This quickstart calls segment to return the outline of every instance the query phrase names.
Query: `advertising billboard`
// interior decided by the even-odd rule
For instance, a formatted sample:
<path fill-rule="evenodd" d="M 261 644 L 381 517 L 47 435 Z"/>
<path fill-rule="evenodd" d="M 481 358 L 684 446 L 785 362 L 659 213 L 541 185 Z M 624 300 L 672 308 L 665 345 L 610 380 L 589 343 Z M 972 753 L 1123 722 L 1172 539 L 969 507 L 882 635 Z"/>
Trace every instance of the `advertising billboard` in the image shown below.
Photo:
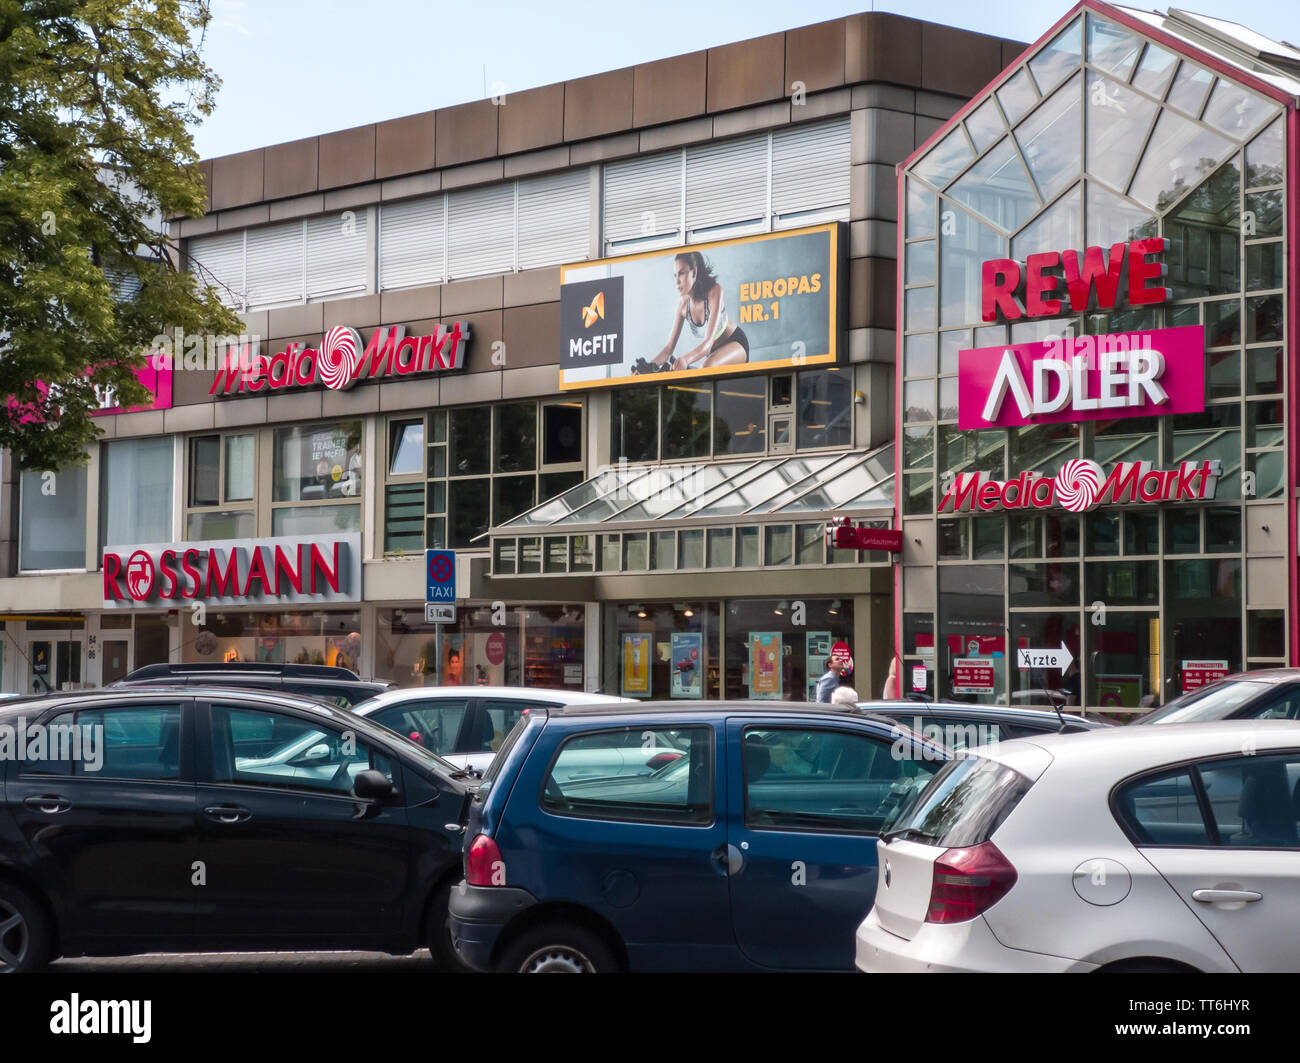
<path fill-rule="evenodd" d="M 838 222 L 775 233 L 693 245 L 565 266 L 562 270 L 560 389 L 691 379 L 764 369 L 834 363 L 838 358 L 839 265 L 844 233 Z"/>

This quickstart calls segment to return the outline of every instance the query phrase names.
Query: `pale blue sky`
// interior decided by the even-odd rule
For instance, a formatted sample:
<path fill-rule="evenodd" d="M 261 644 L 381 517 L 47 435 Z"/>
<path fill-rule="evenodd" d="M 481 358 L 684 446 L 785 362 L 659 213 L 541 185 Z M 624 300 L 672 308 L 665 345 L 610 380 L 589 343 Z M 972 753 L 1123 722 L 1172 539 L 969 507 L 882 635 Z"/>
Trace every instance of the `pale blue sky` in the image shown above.
<path fill-rule="evenodd" d="M 798 5 L 767 0 L 631 0 L 463 0 L 213 0 L 214 19 L 203 54 L 224 82 L 214 115 L 196 131 L 196 150 L 206 158 L 483 98 L 498 81 L 510 92 L 719 45 L 873 9 L 870 0 L 804 0 Z M 1073 5 L 1026 0 L 973 3 L 969 0 L 877 0 L 874 9 L 1032 42 Z M 1300 43 L 1300 5 L 1291 0 L 1184 0 L 1190 10 L 1239 22 L 1269 37 Z"/>

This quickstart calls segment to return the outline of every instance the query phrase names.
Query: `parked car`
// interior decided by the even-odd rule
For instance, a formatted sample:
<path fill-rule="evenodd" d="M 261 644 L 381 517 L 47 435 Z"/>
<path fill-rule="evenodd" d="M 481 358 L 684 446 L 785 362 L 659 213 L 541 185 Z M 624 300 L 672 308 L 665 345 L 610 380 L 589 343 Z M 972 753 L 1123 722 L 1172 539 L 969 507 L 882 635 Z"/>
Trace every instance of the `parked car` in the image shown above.
<path fill-rule="evenodd" d="M 1288 929 L 1300 918 L 1300 729 L 1283 721 L 1243 721 L 1147 728 L 1113 728 L 1076 736 L 1054 735 L 1005 742 L 945 764 L 913 805 L 879 839 L 880 876 L 875 905 L 856 933 L 856 964 L 862 971 L 1108 972 L 1205 971 L 1300 971 L 1300 943 Z"/>
<path fill-rule="evenodd" d="M 1300 669 L 1278 668 L 1249 671 L 1233 675 L 1185 694 L 1134 721 L 1138 724 L 1186 723 L 1233 719 L 1300 719 Z"/>
<path fill-rule="evenodd" d="M 681 701 L 624 705 L 576 705 L 537 710 L 519 721 L 474 793 L 469 814 L 466 878 L 451 897 L 451 929 L 459 956 L 476 969 L 538 973 L 628 970 L 852 969 L 852 933 L 872 901 L 876 871 L 874 836 L 892 815 L 905 808 L 949 753 L 887 720 L 824 704 Z M 664 744 L 680 744 L 684 754 L 648 776 L 581 779 L 565 772 L 568 762 L 618 736 L 648 734 Z"/>
<path fill-rule="evenodd" d="M 201 684 L 207 686 L 225 686 L 269 690 L 319 698 L 346 709 L 396 686 L 391 681 L 363 680 L 353 671 L 344 667 L 256 662 L 201 662 L 180 664 L 157 663 L 137 668 L 110 687 L 151 685 L 170 686 Z"/>
<path fill-rule="evenodd" d="M 1091 719 L 1063 712 L 1059 715 L 1052 710 L 946 702 L 872 701 L 859 703 L 862 710 L 890 718 L 925 736 L 929 740 L 942 743 L 952 749 L 963 749 L 990 742 L 998 742 L 1037 734 L 1078 733 L 1114 726 L 1108 721 Z"/>
<path fill-rule="evenodd" d="M 500 686 L 451 686 L 393 689 L 355 706 L 353 710 L 395 731 L 457 765 L 481 773 L 488 767 L 507 734 L 529 708 L 553 708 L 565 705 L 610 705 L 634 703 L 633 699 L 565 690 Z M 585 773 L 621 774 L 627 770 L 648 773 L 681 753 L 676 745 L 659 746 L 630 735 L 620 746 L 592 752 L 584 766 L 574 762 L 571 769 Z"/>
<path fill-rule="evenodd" d="M 405 954 L 425 945 L 447 968 L 459 968 L 445 925 L 449 891 L 459 878 L 468 789 L 462 771 L 373 722 L 310 698 L 231 687 L 118 686 L 102 690 L 16 699 L 0 706 L 0 725 L 28 735 L 19 756 L 0 764 L 4 799 L 0 809 L 0 971 L 33 969 L 58 955 L 123 955 L 143 952 L 358 948 Z M 302 759 L 268 766 L 265 755 L 293 738 L 309 745 Z M 61 748 L 32 746 L 32 734 L 59 735 L 52 725 L 65 725 Z"/>

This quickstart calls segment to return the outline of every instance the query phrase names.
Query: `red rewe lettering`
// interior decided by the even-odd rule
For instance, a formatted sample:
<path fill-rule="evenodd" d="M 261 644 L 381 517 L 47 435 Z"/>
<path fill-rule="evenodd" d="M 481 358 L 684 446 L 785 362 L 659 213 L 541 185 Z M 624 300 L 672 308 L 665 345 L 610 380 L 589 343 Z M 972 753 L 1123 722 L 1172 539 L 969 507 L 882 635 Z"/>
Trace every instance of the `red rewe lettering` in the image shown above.
<path fill-rule="evenodd" d="M 1021 283 L 1021 270 L 1019 264 L 1012 259 L 997 259 L 984 262 L 982 268 L 982 321 L 997 322 L 999 310 L 1008 322 L 1017 320 L 1023 315 L 1014 295 Z"/>
<path fill-rule="evenodd" d="M 120 554 L 105 552 L 103 562 L 104 600 L 109 601 L 122 600 L 124 596 L 118 582 L 121 576 L 122 563 Z"/>
<path fill-rule="evenodd" d="M 1146 305 L 1164 302 L 1170 293 L 1162 286 L 1155 288 L 1148 287 L 1147 281 L 1162 277 L 1167 270 L 1163 263 L 1148 261 L 1148 256 L 1160 253 L 1168 248 L 1170 241 L 1163 238 L 1150 238 L 1130 243 L 1128 251 L 1128 300 L 1131 306 Z"/>
<path fill-rule="evenodd" d="M 1078 252 L 1067 250 L 1061 258 L 1072 312 L 1079 313 L 1089 308 L 1091 292 L 1095 289 L 1097 296 L 1097 308 L 1110 309 L 1115 306 L 1124 259 L 1125 244 L 1112 244 L 1107 257 L 1101 247 L 1088 247 L 1084 252 L 1082 269 L 1080 266 Z"/>
<path fill-rule="evenodd" d="M 1045 274 L 1044 271 L 1059 266 L 1061 256 L 1056 251 L 1029 255 L 1026 261 L 1026 311 L 1030 317 L 1060 314 L 1062 301 L 1045 297 L 1055 291 L 1059 281 L 1055 275 Z"/>
<path fill-rule="evenodd" d="M 226 569 L 222 570 L 218 561 L 217 550 L 208 549 L 206 597 L 228 597 L 241 595 L 240 587 L 238 559 L 238 549 L 231 549 L 228 555 Z"/>
<path fill-rule="evenodd" d="M 333 592 L 338 593 L 340 584 L 339 580 L 340 568 L 339 564 L 340 542 L 334 542 L 332 552 L 332 566 L 326 563 L 325 559 L 318 545 L 314 543 L 309 544 L 309 593 L 313 594 L 317 593 L 317 577 L 318 571 L 323 578 L 325 583 Z"/>

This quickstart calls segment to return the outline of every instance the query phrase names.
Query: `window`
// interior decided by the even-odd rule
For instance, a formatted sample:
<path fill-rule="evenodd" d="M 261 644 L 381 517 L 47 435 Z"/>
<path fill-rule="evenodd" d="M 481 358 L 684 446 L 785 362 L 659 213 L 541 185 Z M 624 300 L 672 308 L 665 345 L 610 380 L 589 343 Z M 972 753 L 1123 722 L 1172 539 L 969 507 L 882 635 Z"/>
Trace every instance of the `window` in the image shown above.
<path fill-rule="evenodd" d="M 420 551 L 424 543 L 425 484 L 424 462 L 425 458 L 425 422 L 423 418 L 393 418 L 388 423 L 388 444 L 384 496 L 384 551 Z"/>
<path fill-rule="evenodd" d="M 361 452 L 362 424 L 359 420 L 305 427 L 276 429 L 274 439 L 272 535 L 326 534 L 360 530 L 362 461 Z"/>
<path fill-rule="evenodd" d="M 1207 845 L 1211 843 L 1190 771 L 1183 770 L 1145 778 L 1124 788 L 1117 797 L 1117 812 L 1137 844 L 1187 846 Z"/>
<path fill-rule="evenodd" d="M 56 473 L 24 469 L 20 478 L 19 556 L 20 571 L 67 570 L 83 570 L 86 566 L 86 466 L 76 464 Z"/>
<path fill-rule="evenodd" d="M 846 117 L 804 125 L 610 163 L 603 168 L 604 246 L 607 254 L 638 247 L 667 246 L 735 233 L 763 232 L 822 221 L 847 220 L 850 200 L 850 124 Z"/>
<path fill-rule="evenodd" d="M 831 730 L 746 727 L 742 754 L 744 774 L 746 826 L 762 829 L 875 833 L 904 798 L 918 791 L 938 765 L 916 760 L 903 761 L 893 756 L 889 742 L 860 734 Z"/>
<path fill-rule="evenodd" d="M 457 742 L 468 707 L 468 699 L 454 698 L 400 702 L 375 714 L 370 718 L 415 742 L 431 752 L 443 755 L 457 752 Z"/>
<path fill-rule="evenodd" d="M 482 703 L 482 734 L 471 737 L 471 745 L 470 752 L 495 752 L 499 750 L 505 738 L 516 724 L 530 708 L 537 708 L 538 703 L 500 699 L 486 700 Z"/>
<path fill-rule="evenodd" d="M 581 402 L 547 403 L 520 401 L 430 413 L 426 497 L 427 543 L 429 547 L 472 547 L 476 537 L 578 484 L 583 479 L 582 444 L 583 411 Z"/>
<path fill-rule="evenodd" d="M 189 441 L 188 467 L 189 474 L 185 539 L 192 541 L 250 538 L 255 534 L 254 503 L 256 472 L 256 449 L 254 433 L 239 433 L 193 437 Z"/>
<path fill-rule="evenodd" d="M 609 731 L 580 735 L 565 740 L 548 774 L 541 798 L 542 809 L 552 814 L 587 818 L 684 825 L 706 825 L 713 820 L 713 752 L 712 729 L 707 727 L 672 728 L 643 726 L 636 728 L 642 743 L 638 750 L 652 754 L 662 746 L 678 754 L 661 767 L 653 769 L 637 757 L 635 774 L 621 774 L 626 749 L 609 745 Z"/>
<path fill-rule="evenodd" d="M 100 506 L 100 546 L 169 542 L 173 540 L 172 518 L 173 440 L 169 437 L 155 439 L 129 440 L 105 444 L 102 448 Z"/>
<path fill-rule="evenodd" d="M 60 714 L 46 724 L 44 757 L 24 761 L 22 772 L 26 775 L 76 776 L 89 778 L 173 781 L 180 778 L 181 752 L 181 708 L 177 705 L 151 705 L 146 707 L 117 707 Z"/>
<path fill-rule="evenodd" d="M 306 789 L 350 797 L 356 775 L 365 770 L 378 770 L 395 783 L 395 764 L 391 759 L 352 736 L 319 727 L 312 722 L 276 713 L 214 705 L 212 709 L 213 735 L 213 783 Z"/>

